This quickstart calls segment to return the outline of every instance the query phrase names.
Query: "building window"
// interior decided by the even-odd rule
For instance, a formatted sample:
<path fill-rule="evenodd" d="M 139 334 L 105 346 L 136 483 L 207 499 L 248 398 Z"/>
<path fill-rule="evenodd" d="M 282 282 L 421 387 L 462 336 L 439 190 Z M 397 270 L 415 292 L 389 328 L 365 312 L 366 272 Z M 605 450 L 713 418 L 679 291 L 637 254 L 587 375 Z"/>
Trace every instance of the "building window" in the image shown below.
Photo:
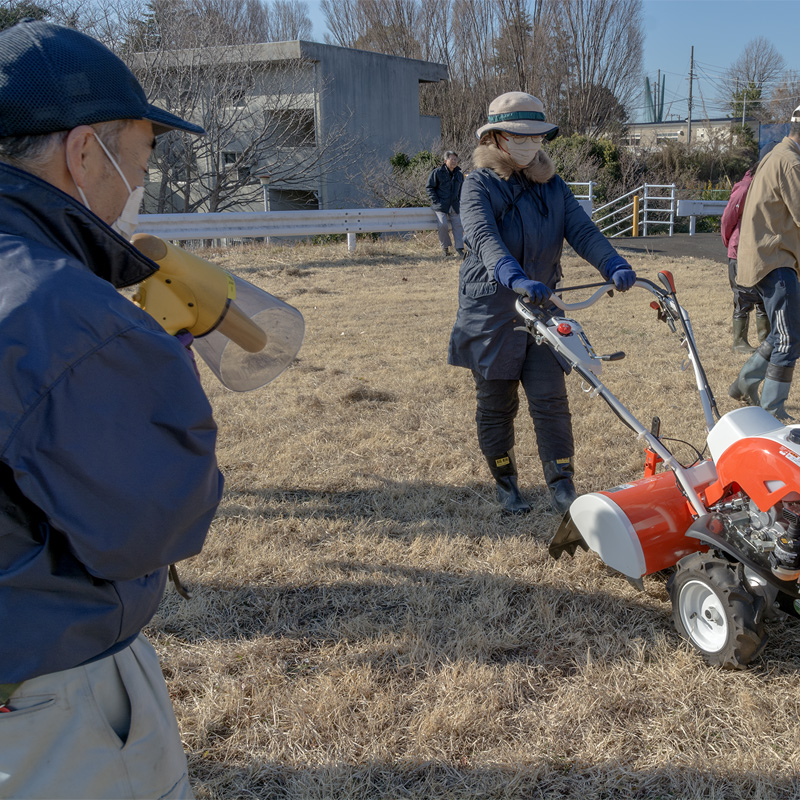
<path fill-rule="evenodd" d="M 313 191 L 303 190 L 291 190 L 270 188 L 269 193 L 270 211 L 289 210 L 306 210 L 311 209 L 315 210 L 319 209 L 319 201 L 317 193 Z"/>
<path fill-rule="evenodd" d="M 247 105 L 247 92 L 245 88 L 241 86 L 231 86 L 228 91 L 228 100 L 231 107 L 238 109 L 244 109 Z"/>
<path fill-rule="evenodd" d="M 251 181 L 253 170 L 253 165 L 241 162 L 241 154 L 233 151 L 223 151 L 222 155 L 223 167 L 224 171 L 227 172 L 236 169 L 237 181 L 246 183 Z"/>
<path fill-rule="evenodd" d="M 272 118 L 277 145 L 285 147 L 313 147 L 316 143 L 314 113 L 312 109 L 298 109 L 294 110 L 272 111 Z"/>

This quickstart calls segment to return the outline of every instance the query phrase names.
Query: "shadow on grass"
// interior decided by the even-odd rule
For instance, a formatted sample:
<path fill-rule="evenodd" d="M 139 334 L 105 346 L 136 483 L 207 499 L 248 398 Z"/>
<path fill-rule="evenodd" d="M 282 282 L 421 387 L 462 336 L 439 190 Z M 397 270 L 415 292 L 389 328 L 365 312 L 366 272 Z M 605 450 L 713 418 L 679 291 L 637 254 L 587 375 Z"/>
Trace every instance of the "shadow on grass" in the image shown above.
<path fill-rule="evenodd" d="M 324 650 L 345 643 L 352 652 L 343 659 L 355 662 L 369 661 L 375 669 L 391 673 L 412 663 L 443 664 L 460 660 L 483 664 L 521 664 L 542 667 L 556 674 L 571 675 L 576 670 L 575 654 L 618 660 L 629 659 L 643 648 L 653 648 L 670 630 L 679 644 L 670 622 L 669 611 L 644 593 L 634 600 L 605 592 L 587 591 L 546 582 L 527 582 L 490 572 L 445 571 L 393 564 L 380 564 L 338 560 L 324 562 L 325 571 L 335 573 L 338 579 L 312 585 L 259 585 L 215 582 L 189 584 L 193 597 L 188 605 L 173 594 L 168 594 L 150 630 L 193 644 L 211 640 L 237 642 L 263 638 L 293 642 L 292 651 L 325 661 Z"/>
<path fill-rule="evenodd" d="M 198 800 L 231 800 L 248 797 L 287 800 L 466 800 L 549 800 L 557 798 L 576 800 L 647 800 L 724 798 L 728 800 L 796 800 L 800 795 L 800 779 L 766 771 L 758 774 L 699 769 L 683 766 L 635 770 L 627 763 L 612 760 L 593 764 L 586 761 L 557 761 L 513 767 L 473 768 L 437 762 L 409 765 L 371 762 L 366 764 L 294 769 L 275 764 L 254 764 L 239 770 L 190 757 L 190 771 Z"/>
<path fill-rule="evenodd" d="M 460 264 L 460 260 L 444 259 L 440 253 L 423 253 L 363 252 L 359 252 L 347 254 L 340 252 L 333 253 L 330 259 L 318 258 L 310 258 L 299 264 L 287 259 L 286 268 L 290 273 L 299 277 L 311 276 L 315 271 L 339 267 L 363 267 L 374 271 L 384 267 L 397 271 L 407 264 L 417 268 L 421 266 L 440 267 L 444 264 Z M 282 268 L 280 263 L 271 263 L 267 267 L 261 266 L 253 267 L 237 266 L 235 272 L 243 278 L 248 276 Z"/>
<path fill-rule="evenodd" d="M 384 485 L 378 487 L 341 491 L 307 489 L 303 488 L 242 491 L 228 488 L 217 515 L 218 521 L 226 518 L 278 520 L 290 517 L 294 519 L 387 521 L 414 524 L 427 520 L 440 522 L 457 520 L 466 517 L 475 522 L 490 524 L 498 536 L 508 532 L 517 533 L 521 527 L 535 531 L 542 527 L 550 537 L 562 518 L 552 510 L 545 485 L 532 486 L 523 484 L 520 488 L 533 509 L 531 515 L 503 516 L 495 497 L 494 483 L 483 482 L 459 486 L 420 482 L 396 481 L 380 476 L 368 476 Z M 478 526 L 480 535 L 487 534 L 482 526 Z"/>

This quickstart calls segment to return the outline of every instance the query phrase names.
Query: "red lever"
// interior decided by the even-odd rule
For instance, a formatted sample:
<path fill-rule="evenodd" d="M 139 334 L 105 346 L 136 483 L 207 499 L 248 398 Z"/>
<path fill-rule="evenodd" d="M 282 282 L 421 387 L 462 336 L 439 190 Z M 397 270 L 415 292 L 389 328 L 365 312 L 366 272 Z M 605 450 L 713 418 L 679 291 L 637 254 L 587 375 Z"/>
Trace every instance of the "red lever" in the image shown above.
<path fill-rule="evenodd" d="M 666 285 L 668 285 L 671 292 L 675 294 L 675 285 L 673 276 L 671 272 L 666 270 L 663 270 L 658 273 L 662 281 Z"/>

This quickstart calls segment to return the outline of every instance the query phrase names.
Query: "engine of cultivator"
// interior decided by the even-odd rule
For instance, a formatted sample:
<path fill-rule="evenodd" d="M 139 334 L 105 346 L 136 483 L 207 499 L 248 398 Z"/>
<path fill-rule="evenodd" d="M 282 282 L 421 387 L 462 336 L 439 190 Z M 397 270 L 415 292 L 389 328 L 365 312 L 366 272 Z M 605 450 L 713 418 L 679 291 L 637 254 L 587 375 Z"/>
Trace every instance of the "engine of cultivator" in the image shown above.
<path fill-rule="evenodd" d="M 678 335 L 692 365 L 706 419 L 708 458 L 700 458 L 690 466 L 681 465 L 661 441 L 656 419 L 649 432 L 600 380 L 602 361 L 615 361 L 625 355 L 597 356 L 581 328 L 575 321 L 517 301 L 528 331 L 540 343 L 554 348 L 612 409 L 620 420 L 647 442 L 645 477 L 607 490 L 581 495 L 572 504 L 550 544 L 550 553 L 557 559 L 564 551 L 573 555 L 578 547 L 595 552 L 603 562 L 642 589 L 644 576 L 669 570 L 668 590 L 672 601 L 674 626 L 713 665 L 733 669 L 744 668 L 763 650 L 767 639 L 765 621 L 784 613 L 800 617 L 800 427 L 787 427 L 759 407 L 740 408 L 720 417 L 698 356 L 688 315 L 677 303 L 671 274 L 659 275 L 666 291 L 643 279 L 635 284 L 653 293 L 659 317 Z M 564 311 L 588 306 L 613 288 L 606 285 L 589 300 L 569 306 L 556 299 L 556 305 Z M 657 464 L 663 462 L 666 471 L 656 472 Z"/>

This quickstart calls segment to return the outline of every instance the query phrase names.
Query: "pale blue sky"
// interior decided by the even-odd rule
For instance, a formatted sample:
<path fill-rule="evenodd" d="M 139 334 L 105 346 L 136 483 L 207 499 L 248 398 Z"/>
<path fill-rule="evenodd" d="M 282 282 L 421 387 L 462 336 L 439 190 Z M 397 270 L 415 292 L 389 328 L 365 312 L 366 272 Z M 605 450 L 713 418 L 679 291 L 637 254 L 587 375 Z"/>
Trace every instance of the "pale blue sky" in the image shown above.
<path fill-rule="evenodd" d="M 800 33 L 800 0 L 643 0 L 645 36 L 644 73 L 655 83 L 659 69 L 666 75 L 665 94 L 665 114 L 686 118 L 689 81 L 690 48 L 694 45 L 695 77 L 693 96 L 693 118 L 726 116 L 718 102 L 719 75 L 740 55 L 749 41 L 759 36 L 767 38 L 785 59 L 788 68 L 800 72 L 800 49 L 797 44 Z M 319 0 L 307 0 L 314 29 L 312 39 L 323 42 L 327 27 L 319 8 Z M 632 117 L 640 117 L 638 110 L 631 109 Z"/>

